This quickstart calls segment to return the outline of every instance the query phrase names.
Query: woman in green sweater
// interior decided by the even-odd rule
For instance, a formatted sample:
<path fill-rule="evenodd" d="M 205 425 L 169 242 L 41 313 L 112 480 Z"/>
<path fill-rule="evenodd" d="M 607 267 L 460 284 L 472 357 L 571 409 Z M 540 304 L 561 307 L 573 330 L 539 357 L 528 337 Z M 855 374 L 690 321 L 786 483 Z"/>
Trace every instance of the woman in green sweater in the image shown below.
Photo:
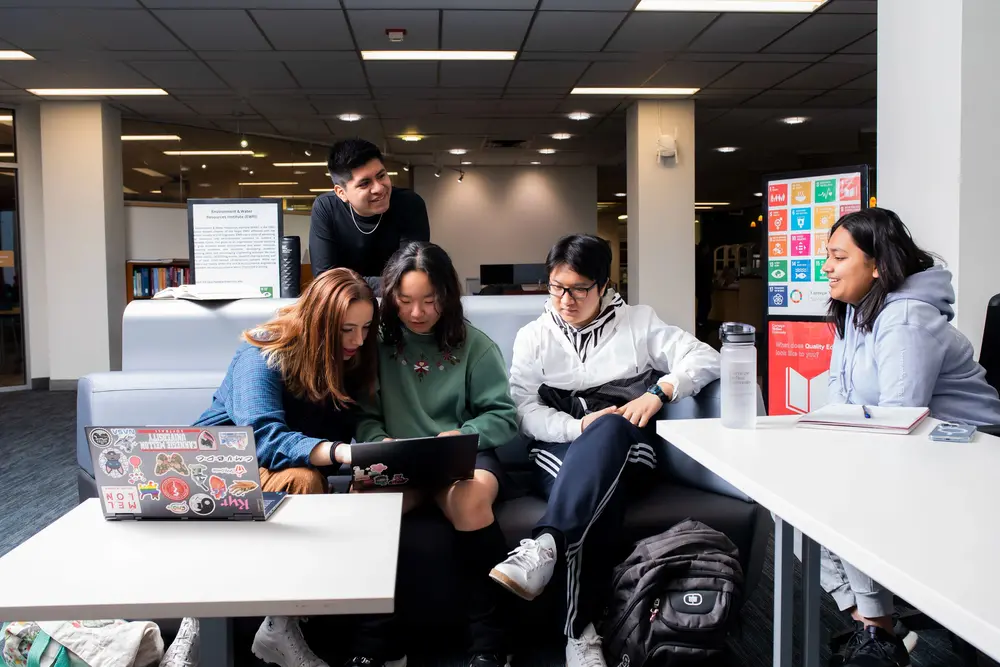
<path fill-rule="evenodd" d="M 488 579 L 497 557 L 504 559 L 508 547 L 491 510 L 505 477 L 493 449 L 516 437 L 516 409 L 510 395 L 505 363 L 496 343 L 464 319 L 459 279 L 449 256 L 439 246 L 425 242 L 410 242 L 393 256 L 383 272 L 379 356 L 379 392 L 375 403 L 362 417 L 355 436 L 359 442 L 456 434 L 478 434 L 480 447 L 473 479 L 461 481 L 424 498 L 408 493 L 403 511 L 425 500 L 435 502 L 456 529 L 457 562 L 461 564 L 462 590 L 468 591 L 466 603 L 471 641 L 469 665 L 473 667 L 501 667 L 507 663 L 503 591 Z M 367 656 L 377 664 L 395 656 Z"/>

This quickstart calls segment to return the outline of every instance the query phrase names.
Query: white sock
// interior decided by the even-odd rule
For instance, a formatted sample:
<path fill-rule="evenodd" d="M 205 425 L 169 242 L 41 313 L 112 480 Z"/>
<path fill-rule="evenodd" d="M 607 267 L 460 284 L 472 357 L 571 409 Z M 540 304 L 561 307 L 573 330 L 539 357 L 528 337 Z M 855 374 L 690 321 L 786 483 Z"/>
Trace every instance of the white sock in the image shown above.
<path fill-rule="evenodd" d="M 542 548 L 551 549 L 555 556 L 557 553 L 557 545 L 551 533 L 545 532 L 538 537 L 536 541 Z"/>

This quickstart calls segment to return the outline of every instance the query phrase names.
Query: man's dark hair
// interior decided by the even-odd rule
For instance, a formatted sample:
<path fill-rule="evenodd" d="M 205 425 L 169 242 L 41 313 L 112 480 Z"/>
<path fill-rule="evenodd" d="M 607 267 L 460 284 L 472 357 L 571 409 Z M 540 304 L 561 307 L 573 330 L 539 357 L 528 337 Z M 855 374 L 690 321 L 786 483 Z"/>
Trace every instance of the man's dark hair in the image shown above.
<path fill-rule="evenodd" d="M 898 289 L 909 276 L 931 268 L 934 264 L 934 256 L 917 246 L 904 223 L 892 210 L 873 207 L 848 214 L 839 219 L 831 229 L 831 236 L 839 229 L 843 228 L 850 234 L 855 244 L 875 265 L 879 273 L 868 293 L 855 308 L 853 319 L 855 327 L 862 332 L 870 332 L 878 316 L 883 310 L 887 296 Z M 845 333 L 848 304 L 831 298 L 828 313 L 840 339 Z"/>
<path fill-rule="evenodd" d="M 389 260 L 383 272 L 381 280 L 383 292 L 380 308 L 380 327 L 383 344 L 395 347 L 402 343 L 403 326 L 398 313 L 397 297 L 402 279 L 408 272 L 416 270 L 426 273 L 433 287 L 440 317 L 434 328 L 435 340 L 442 351 L 458 349 L 465 342 L 466 330 L 459 277 L 449 256 L 440 246 L 429 242 L 415 241 L 409 243 L 396 252 Z"/>
<path fill-rule="evenodd" d="M 546 271 L 549 276 L 560 266 L 565 265 L 575 272 L 596 282 L 600 290 L 609 282 L 612 258 L 611 248 L 607 241 L 594 235 L 584 234 L 575 234 L 562 237 L 549 251 L 546 261 Z"/>
<path fill-rule="evenodd" d="M 339 141 L 332 146 L 327 163 L 329 172 L 334 183 L 343 187 L 350 181 L 353 170 L 363 166 L 372 160 L 377 159 L 384 162 L 383 154 L 375 144 L 360 138 L 353 138 Z"/>

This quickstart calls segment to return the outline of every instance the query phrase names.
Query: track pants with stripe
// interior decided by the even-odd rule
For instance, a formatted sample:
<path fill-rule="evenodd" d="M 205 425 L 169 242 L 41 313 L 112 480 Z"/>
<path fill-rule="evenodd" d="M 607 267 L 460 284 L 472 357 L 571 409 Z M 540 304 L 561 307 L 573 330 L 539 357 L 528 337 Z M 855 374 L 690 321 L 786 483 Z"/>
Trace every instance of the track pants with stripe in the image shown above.
<path fill-rule="evenodd" d="M 619 415 L 607 415 L 595 421 L 572 443 L 551 443 L 531 442 L 528 454 L 534 464 L 535 491 L 548 501 L 547 510 L 534 529 L 535 537 L 547 531 L 553 535 L 566 571 L 566 616 L 564 630 L 567 636 L 577 638 L 588 624 L 597 620 L 604 604 L 627 504 L 634 491 L 647 488 L 657 467 L 657 458 L 650 435 Z"/>

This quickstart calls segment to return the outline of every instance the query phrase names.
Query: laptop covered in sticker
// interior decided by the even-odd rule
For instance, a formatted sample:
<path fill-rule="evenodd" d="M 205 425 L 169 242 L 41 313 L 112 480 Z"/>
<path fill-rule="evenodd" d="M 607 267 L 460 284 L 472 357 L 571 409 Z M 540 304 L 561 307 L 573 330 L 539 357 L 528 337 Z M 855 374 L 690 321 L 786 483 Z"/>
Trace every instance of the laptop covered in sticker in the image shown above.
<path fill-rule="evenodd" d="M 352 443 L 351 449 L 352 486 L 358 491 L 398 487 L 410 487 L 428 489 L 440 489 L 460 480 L 471 479 L 474 473 L 479 441 L 478 433 L 457 435 L 389 440 L 374 442 Z"/>
<path fill-rule="evenodd" d="M 229 426 L 205 427 L 87 426 L 85 433 L 92 457 L 95 479 L 106 519 L 265 520 L 285 498 L 285 493 L 262 492 L 253 428 Z"/>

